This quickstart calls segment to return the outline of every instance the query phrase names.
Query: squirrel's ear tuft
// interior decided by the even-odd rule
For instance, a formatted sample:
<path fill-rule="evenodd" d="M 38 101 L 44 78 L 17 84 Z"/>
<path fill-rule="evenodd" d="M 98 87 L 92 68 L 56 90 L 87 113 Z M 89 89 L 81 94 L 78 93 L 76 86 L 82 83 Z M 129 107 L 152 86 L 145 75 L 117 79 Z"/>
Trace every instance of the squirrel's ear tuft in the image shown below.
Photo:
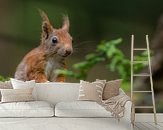
<path fill-rule="evenodd" d="M 69 27 L 70 25 L 68 16 L 63 16 L 63 24 L 62 29 L 67 30 L 65 31 L 69 31 Z"/>
<path fill-rule="evenodd" d="M 43 21 L 45 21 L 49 22 L 49 20 L 46 14 L 43 10 L 39 9 L 37 10 L 39 11 L 41 18 L 42 16 Z"/>
<path fill-rule="evenodd" d="M 50 33 L 54 30 L 53 29 L 52 25 L 51 25 L 49 20 L 45 12 L 39 9 L 38 9 L 43 21 L 42 22 L 42 35 L 46 40 L 48 38 L 49 34 Z"/>

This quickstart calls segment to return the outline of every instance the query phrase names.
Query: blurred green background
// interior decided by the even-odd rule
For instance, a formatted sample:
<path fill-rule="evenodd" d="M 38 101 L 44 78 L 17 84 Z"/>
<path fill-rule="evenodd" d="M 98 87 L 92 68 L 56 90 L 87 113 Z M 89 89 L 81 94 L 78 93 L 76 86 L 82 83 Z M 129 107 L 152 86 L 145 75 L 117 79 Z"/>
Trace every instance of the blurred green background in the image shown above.
<path fill-rule="evenodd" d="M 73 36 L 74 42 L 74 54 L 69 57 L 68 64 L 70 69 L 72 64 L 81 61 L 86 54 L 93 51 L 98 43 L 102 40 L 109 40 L 121 37 L 124 39 L 121 47 L 123 52 L 130 58 L 130 35 L 135 33 L 136 43 L 137 46 L 143 46 L 145 42 L 145 34 L 149 34 L 150 38 L 152 38 L 158 18 L 163 10 L 162 6 L 163 2 L 162 0 L 152 1 L 154 0 L 137 0 L 133 1 L 129 0 L 120 1 L 114 0 L 68 0 L 25 0 L 0 0 L 0 58 L 1 62 L 0 67 L 0 74 L 6 76 L 13 76 L 16 67 L 25 54 L 30 50 L 39 45 L 40 41 L 41 23 L 41 19 L 39 14 L 37 8 L 44 10 L 48 15 L 50 20 L 54 27 L 60 27 L 62 24 L 62 15 L 67 14 L 69 15 L 71 27 L 70 28 L 71 35 Z M 106 69 L 103 64 L 99 64 L 89 72 L 88 80 L 93 80 L 97 78 L 113 79 L 118 78 L 118 74 L 106 71 Z M 68 79 L 68 81 L 77 82 L 73 79 Z"/>
<path fill-rule="evenodd" d="M 131 34 L 135 34 L 135 46 L 141 47 L 145 47 L 145 35 L 148 34 L 150 39 L 153 37 L 157 23 L 158 19 L 163 12 L 163 0 L 122 0 L 124 1 L 116 0 L 50 0 L 0 0 L 0 75 L 6 76 L 13 77 L 16 68 L 19 63 L 26 53 L 32 49 L 38 46 L 40 42 L 41 26 L 41 18 L 38 12 L 38 8 L 43 9 L 48 15 L 50 20 L 54 27 L 59 28 L 62 24 L 62 14 L 68 14 L 70 21 L 70 32 L 74 40 L 74 52 L 68 59 L 68 68 L 71 70 L 73 64 L 79 62 L 83 60 L 85 55 L 94 51 L 97 45 L 103 40 L 108 40 L 115 39 L 120 37 L 123 38 L 123 44 L 120 45 L 120 48 L 129 59 L 130 57 L 130 44 Z M 93 67 L 89 72 L 87 80 L 91 81 L 97 78 L 110 80 L 120 78 L 117 72 L 112 72 L 107 69 L 104 63 L 100 63 Z M 68 78 L 66 82 L 80 82 L 77 80 L 72 78 Z M 163 111 L 162 109 L 158 111 Z"/>

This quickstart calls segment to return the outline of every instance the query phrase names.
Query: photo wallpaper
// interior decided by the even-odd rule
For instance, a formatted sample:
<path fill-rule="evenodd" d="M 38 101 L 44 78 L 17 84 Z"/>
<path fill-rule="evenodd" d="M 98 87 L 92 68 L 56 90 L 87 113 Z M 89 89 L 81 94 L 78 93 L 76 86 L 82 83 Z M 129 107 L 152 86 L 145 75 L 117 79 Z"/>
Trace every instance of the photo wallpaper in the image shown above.
<path fill-rule="evenodd" d="M 145 35 L 148 35 L 152 59 L 152 69 L 157 112 L 159 113 L 163 112 L 163 86 L 163 11 L 163 1 L 159 0 L 157 2 L 152 0 L 145 1 L 139 0 L 132 1 L 128 0 L 123 1 L 107 0 L 69 0 L 27 0 L 0 0 L 0 72 L 0 80 L 3 81 L 9 80 L 10 77 L 25 81 L 28 80 L 35 80 L 39 83 L 46 82 L 74 82 L 79 83 L 81 79 L 88 81 L 93 81 L 97 79 L 111 80 L 118 79 L 123 79 L 122 87 L 130 96 L 130 82 L 131 70 L 130 66 L 131 48 L 131 35 L 135 35 L 135 47 L 146 47 Z M 149 77 L 139 78 L 134 79 L 137 90 L 150 90 Z M 149 94 L 144 95 L 138 94 L 135 98 L 136 104 L 145 104 L 150 105 L 151 97 Z M 136 64 L 134 67 L 134 72 L 148 72 L 148 64 Z M 147 57 L 147 51 L 143 51 L 134 54 L 137 60 L 145 60 Z M 137 110 L 137 112 L 150 112 L 152 110 L 144 109 L 142 110 Z"/>

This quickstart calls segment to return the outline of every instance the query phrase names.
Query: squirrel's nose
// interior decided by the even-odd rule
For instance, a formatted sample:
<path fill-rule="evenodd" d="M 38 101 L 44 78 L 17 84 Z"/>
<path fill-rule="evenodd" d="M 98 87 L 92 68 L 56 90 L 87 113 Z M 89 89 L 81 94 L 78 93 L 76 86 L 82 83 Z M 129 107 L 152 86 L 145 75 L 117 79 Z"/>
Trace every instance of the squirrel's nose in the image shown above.
<path fill-rule="evenodd" d="M 66 50 L 65 53 L 65 55 L 70 55 L 71 53 L 71 51 L 70 50 Z"/>

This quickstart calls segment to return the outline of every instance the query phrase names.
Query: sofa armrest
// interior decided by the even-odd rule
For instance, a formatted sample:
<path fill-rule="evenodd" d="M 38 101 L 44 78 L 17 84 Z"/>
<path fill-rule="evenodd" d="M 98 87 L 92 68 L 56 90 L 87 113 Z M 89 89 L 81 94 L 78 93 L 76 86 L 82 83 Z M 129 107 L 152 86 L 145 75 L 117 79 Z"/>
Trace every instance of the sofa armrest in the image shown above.
<path fill-rule="evenodd" d="M 132 129 L 133 127 L 131 120 L 132 110 L 131 112 L 132 108 L 132 102 L 131 101 L 127 101 L 125 105 L 124 116 L 120 119 L 119 124 L 120 126 L 121 124 L 124 128 L 124 126 L 128 129 Z"/>
<path fill-rule="evenodd" d="M 131 122 L 132 110 L 132 102 L 131 101 L 127 101 L 125 105 L 124 115 L 123 120 L 125 120 Z"/>

